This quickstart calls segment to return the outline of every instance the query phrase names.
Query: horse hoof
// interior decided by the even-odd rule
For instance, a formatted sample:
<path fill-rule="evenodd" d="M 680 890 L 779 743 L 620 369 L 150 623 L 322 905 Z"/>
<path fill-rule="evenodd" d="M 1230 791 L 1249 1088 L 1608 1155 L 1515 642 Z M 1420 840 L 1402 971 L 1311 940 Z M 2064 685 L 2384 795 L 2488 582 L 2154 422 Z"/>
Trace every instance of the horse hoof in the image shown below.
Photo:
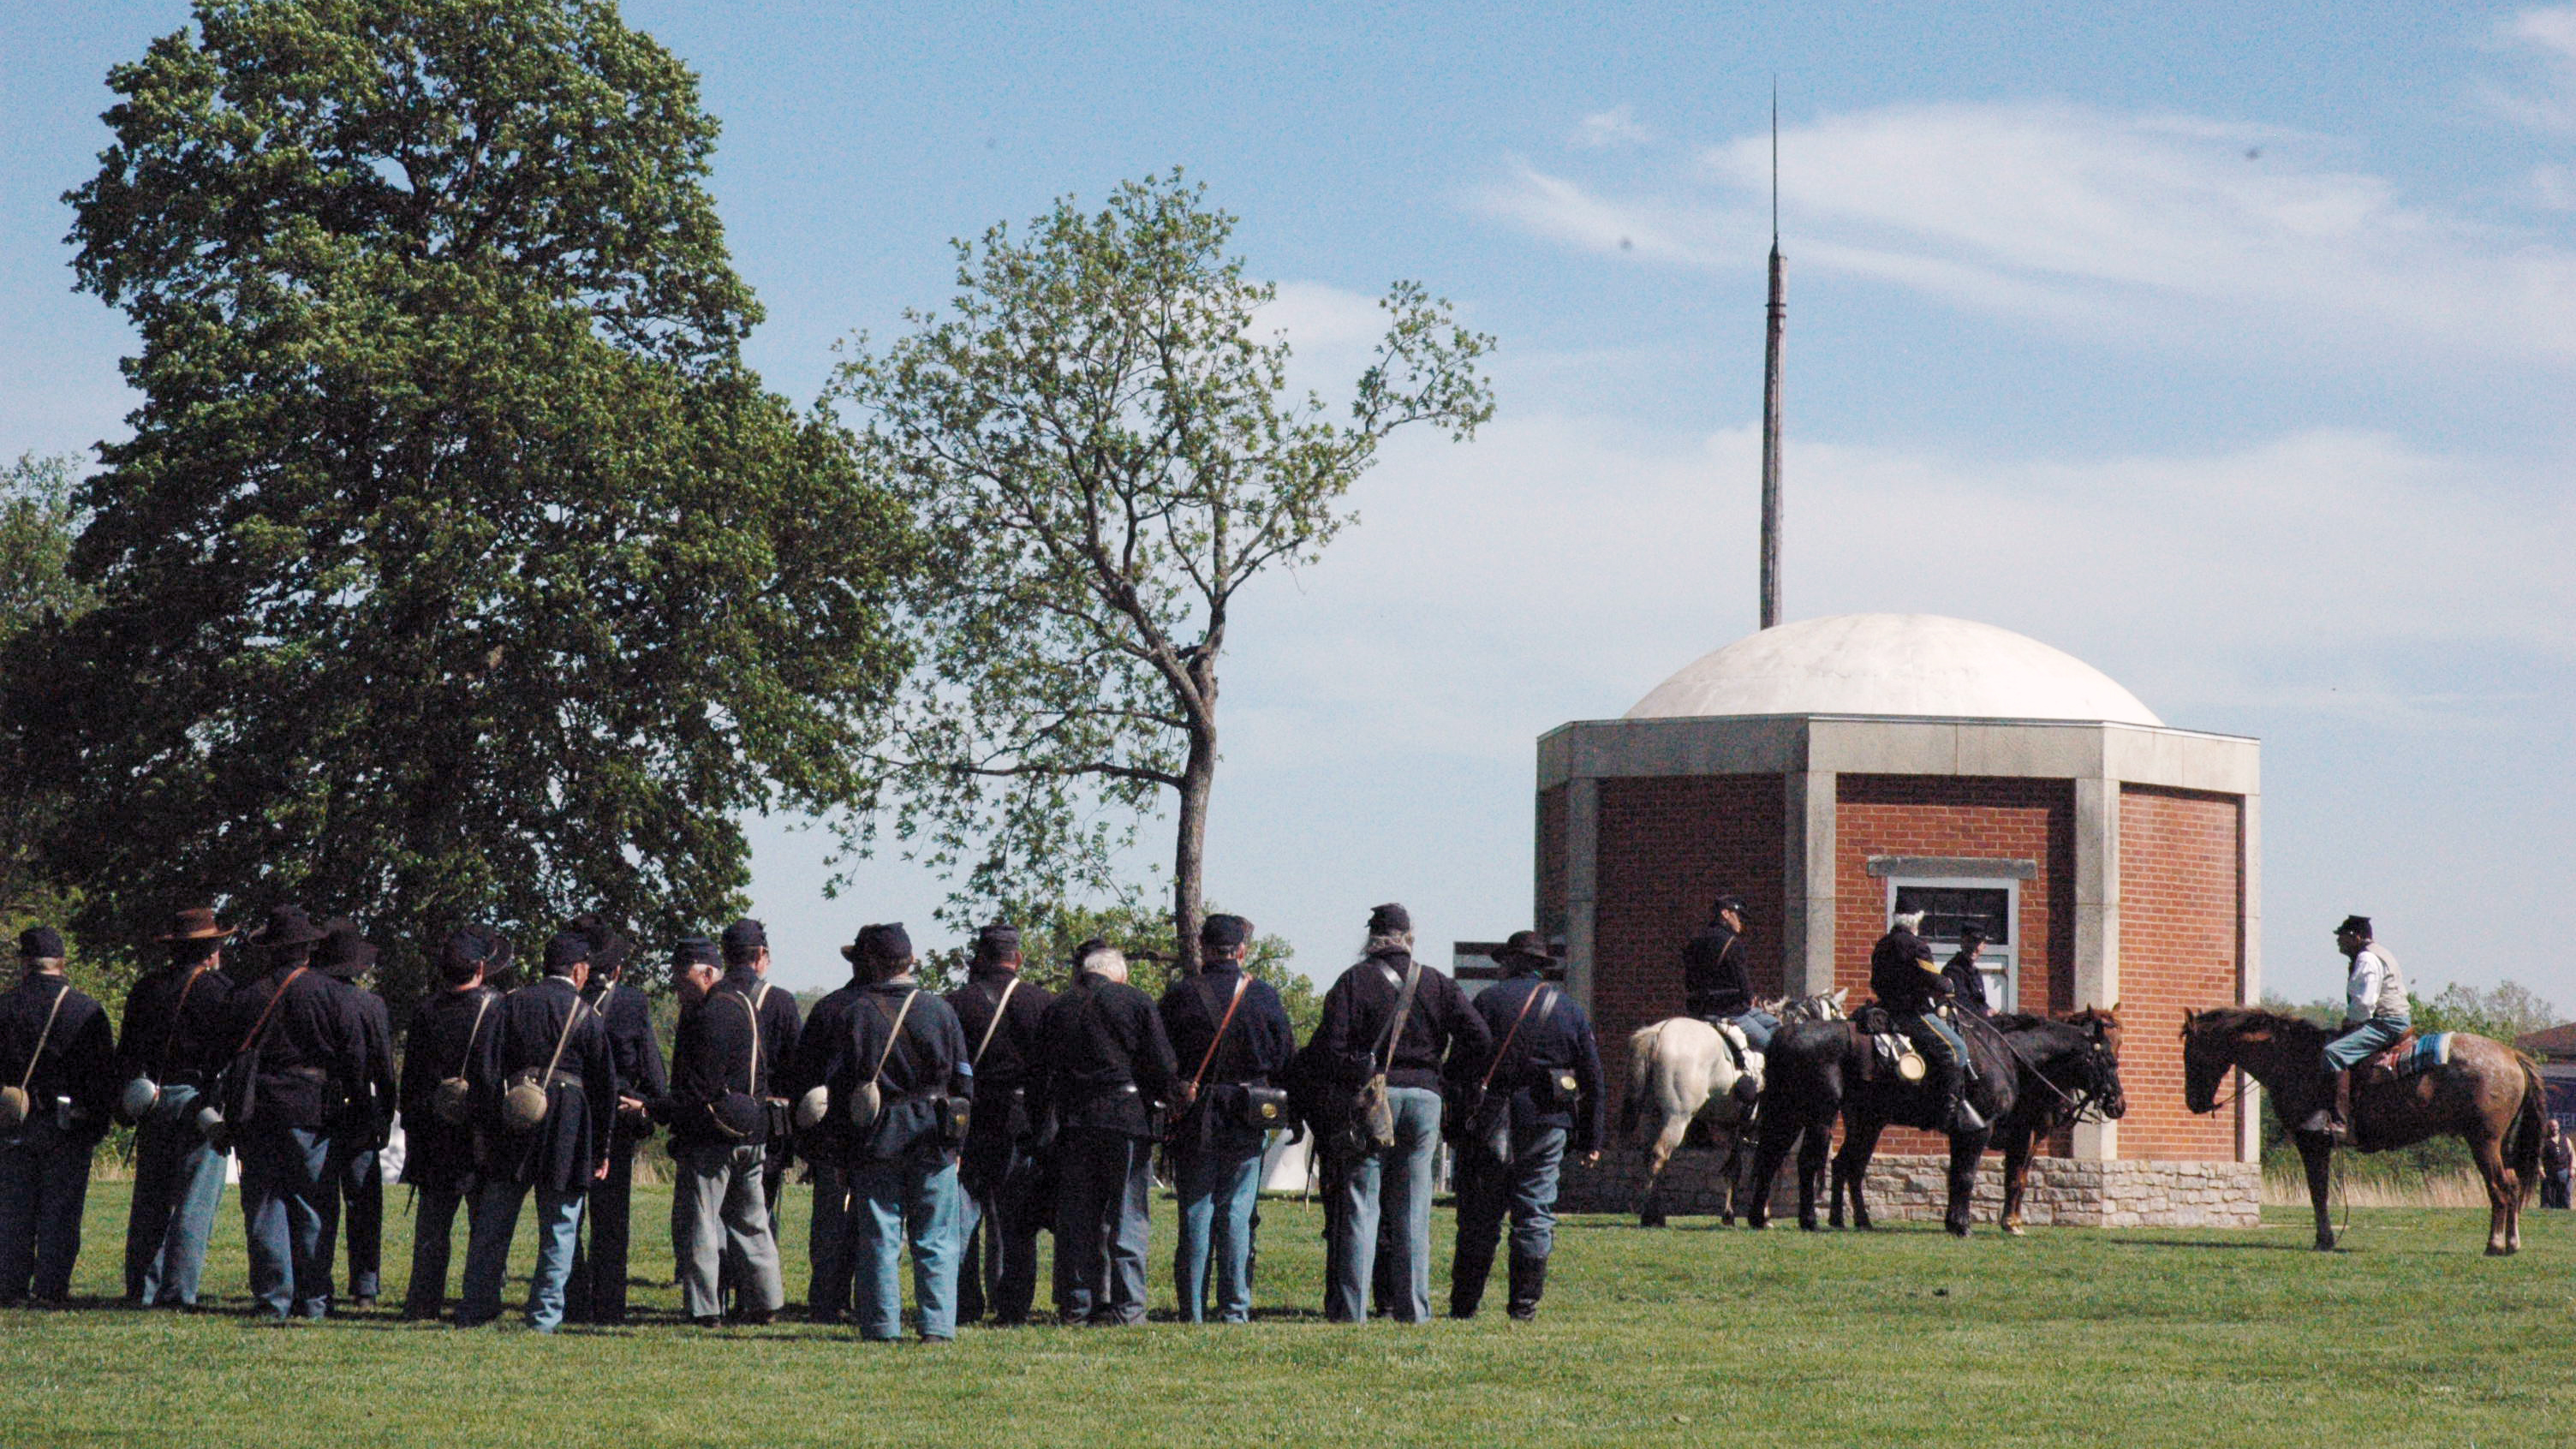
<path fill-rule="evenodd" d="M 2486 1255 L 2492 1257 L 2512 1256 L 2515 1250 L 2509 1246 L 2490 1244 L 2486 1251 Z"/>
<path fill-rule="evenodd" d="M 1667 1220 L 1661 1216 L 1652 1216 L 1650 1217 L 1641 1217 L 1640 1224 L 1641 1228 L 1654 1229 L 1664 1228 L 1668 1226 Z"/>
<path fill-rule="evenodd" d="M 2014 1237 L 2026 1236 L 2024 1227 L 2018 1223 L 2003 1224 L 2001 1230 L 2006 1235 Z"/>

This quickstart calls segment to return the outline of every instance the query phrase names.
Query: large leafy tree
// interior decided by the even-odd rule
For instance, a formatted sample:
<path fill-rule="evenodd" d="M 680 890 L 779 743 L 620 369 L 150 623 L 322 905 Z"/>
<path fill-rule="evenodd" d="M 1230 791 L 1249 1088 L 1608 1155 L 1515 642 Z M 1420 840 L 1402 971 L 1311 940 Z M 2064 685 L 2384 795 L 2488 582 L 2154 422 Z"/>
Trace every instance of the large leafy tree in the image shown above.
<path fill-rule="evenodd" d="M 75 456 L 26 454 L 0 469 L 0 691 L 6 691 L 7 657 L 21 637 L 56 630 L 86 609 L 89 593 L 70 576 L 70 554 L 80 517 L 74 498 L 80 470 Z M 10 935 L 34 919 L 60 920 L 67 902 L 51 885 L 40 851 L 42 838 L 61 821 L 72 804 L 56 782 L 45 781 L 30 767 L 22 741 L 0 737 L 0 935 Z"/>
<path fill-rule="evenodd" d="M 1113 883 L 1112 860 L 1142 814 L 1174 807 L 1173 924 L 1185 962 L 1195 967 L 1207 814 L 1219 758 L 1219 667 L 1241 590 L 1267 569 L 1313 561 L 1351 516 L 1344 499 L 1390 432 L 1418 422 L 1464 438 L 1492 413 L 1489 387 L 1476 368 L 1492 339 L 1457 326 L 1448 305 L 1403 282 L 1382 300 L 1389 327 L 1342 414 L 1287 385 L 1288 341 L 1259 331 L 1255 312 L 1275 295 L 1226 250 L 1235 223 L 1177 173 L 1122 186 L 1097 213 L 1064 199 L 1020 236 L 1001 226 L 960 247 L 957 290 L 944 315 L 911 314 L 912 333 L 844 365 L 836 384 L 862 465 L 908 507 L 933 562 L 906 604 L 920 674 L 895 713 L 880 759 L 898 796 L 897 831 L 936 865 L 963 872 L 963 902 L 1064 898 Z"/>
<path fill-rule="evenodd" d="M 83 806 L 48 854 L 99 914 L 139 923 L 179 896 L 212 890 L 245 909 L 283 895 L 362 917 L 388 942 L 398 987 L 438 932 L 466 917 L 532 930 L 592 904 L 662 932 L 737 908 L 748 855 L 735 818 L 746 809 L 827 809 L 859 788 L 847 748 L 900 669 L 880 600 L 904 532 L 899 514 L 861 488 L 835 436 L 764 389 L 738 353 L 760 310 L 731 265 L 706 181 L 717 128 L 680 61 L 591 0 L 199 0 L 194 24 L 112 71 L 111 144 L 94 179 L 71 194 L 79 284 L 127 313 L 142 342 L 125 371 L 145 400 L 82 498 L 92 514 L 73 561 L 97 606 L 50 642 L 11 710 Z"/>

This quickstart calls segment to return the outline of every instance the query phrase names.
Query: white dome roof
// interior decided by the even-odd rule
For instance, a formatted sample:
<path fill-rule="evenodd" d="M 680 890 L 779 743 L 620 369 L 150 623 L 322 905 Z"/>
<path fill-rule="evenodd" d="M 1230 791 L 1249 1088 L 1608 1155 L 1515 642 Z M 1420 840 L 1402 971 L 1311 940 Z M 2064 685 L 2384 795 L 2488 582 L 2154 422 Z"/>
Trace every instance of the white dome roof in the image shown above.
<path fill-rule="evenodd" d="M 1842 714 L 1954 718 L 2065 719 L 2161 726 L 2162 721 L 2123 686 L 2082 661 L 2028 637 L 1989 625 L 1940 616 L 1913 614 L 1855 614 L 1798 621 L 1756 633 L 1701 658 L 1664 681 L 1626 713 L 1629 719 L 1759 715 Z"/>

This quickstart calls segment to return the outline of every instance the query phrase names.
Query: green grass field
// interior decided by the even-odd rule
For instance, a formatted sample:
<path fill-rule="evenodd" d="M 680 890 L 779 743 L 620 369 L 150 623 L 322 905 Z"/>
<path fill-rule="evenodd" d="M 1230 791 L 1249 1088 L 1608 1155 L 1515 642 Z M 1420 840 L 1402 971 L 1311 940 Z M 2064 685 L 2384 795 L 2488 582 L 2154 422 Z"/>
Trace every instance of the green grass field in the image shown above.
<path fill-rule="evenodd" d="M 0 1314 L 0 1445 L 841 1445 L 1421 1444 L 1508 1445 L 2319 1445 L 2565 1445 L 2576 1431 L 2576 1215 L 2535 1213 L 2519 1258 L 2483 1258 L 2483 1211 L 2361 1209 L 2344 1253 L 2312 1253 L 2302 1211 L 2275 1209 L 2261 1232 L 2039 1230 L 2016 1242 L 1984 1230 L 1964 1244 L 1909 1223 L 1870 1236 L 1728 1231 L 1694 1218 L 1660 1233 L 1597 1217 L 1564 1226 L 1542 1319 L 1515 1325 L 1500 1315 L 1500 1276 L 1478 1321 L 1332 1326 L 1319 1318 L 1320 1213 L 1292 1200 L 1265 1203 L 1258 1321 L 1249 1327 L 969 1330 L 954 1347 L 860 1344 L 847 1331 L 800 1325 L 702 1331 L 674 1326 L 663 1190 L 638 1190 L 640 1327 L 555 1335 L 397 1324 L 390 1310 L 278 1330 L 248 1322 L 237 1203 L 230 1193 L 208 1281 L 222 1311 L 186 1316 L 114 1308 L 126 1187 L 97 1184 L 71 1310 Z M 803 1295 L 802 1189 L 787 1233 L 791 1304 Z M 389 1298 L 406 1276 L 408 1219 L 388 1223 Z M 1168 1293 L 1169 1203 L 1157 1203 L 1155 1292 Z M 1449 1214 L 1435 1222 L 1435 1284 L 1445 1284 Z"/>

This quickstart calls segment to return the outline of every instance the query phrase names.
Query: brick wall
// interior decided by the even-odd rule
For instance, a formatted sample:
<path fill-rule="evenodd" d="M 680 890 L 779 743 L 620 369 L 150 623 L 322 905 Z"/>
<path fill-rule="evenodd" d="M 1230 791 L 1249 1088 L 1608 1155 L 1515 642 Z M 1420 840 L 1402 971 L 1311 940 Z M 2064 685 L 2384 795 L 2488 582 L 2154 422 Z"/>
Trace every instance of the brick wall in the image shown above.
<path fill-rule="evenodd" d="M 2241 961 L 2242 807 L 2237 797 L 2131 785 L 2122 789 L 2120 804 L 2120 1015 L 2123 1025 L 2122 1078 L 2130 1109 L 2119 1130 L 2119 1156 L 2137 1159 L 2233 1160 L 2237 1141 L 2235 1108 L 2195 1118 L 2184 1106 L 2179 1024 L 2184 1009 L 2231 1004 L 2238 999 Z"/>
<path fill-rule="evenodd" d="M 1887 928 L 1887 881 L 1869 874 L 1866 865 L 1873 856 L 1939 856 L 2033 860 L 2039 865 L 2036 878 L 2021 882 L 2018 921 L 2020 1008 L 2028 1011 L 2072 1010 L 2074 882 L 2073 789 L 2070 781 L 1958 777 L 1842 775 L 1837 784 L 1835 977 L 1856 1003 L 1868 999 L 1870 949 Z M 1902 1128 L 1888 1131 L 1879 1151 L 1898 1153 L 1946 1151 L 1945 1140 Z M 2067 1151 L 2063 1133 L 2047 1150 Z"/>
<path fill-rule="evenodd" d="M 1777 995 L 1782 980 L 1779 917 L 1784 895 L 1784 782 L 1774 775 L 1602 779 L 1600 785 L 1593 1011 L 1605 1058 L 1616 1058 L 1634 1029 L 1683 1011 L 1680 947 L 1707 918 L 1711 900 L 1723 891 L 1741 895 L 1752 911 L 1747 943 L 1756 992 Z"/>

